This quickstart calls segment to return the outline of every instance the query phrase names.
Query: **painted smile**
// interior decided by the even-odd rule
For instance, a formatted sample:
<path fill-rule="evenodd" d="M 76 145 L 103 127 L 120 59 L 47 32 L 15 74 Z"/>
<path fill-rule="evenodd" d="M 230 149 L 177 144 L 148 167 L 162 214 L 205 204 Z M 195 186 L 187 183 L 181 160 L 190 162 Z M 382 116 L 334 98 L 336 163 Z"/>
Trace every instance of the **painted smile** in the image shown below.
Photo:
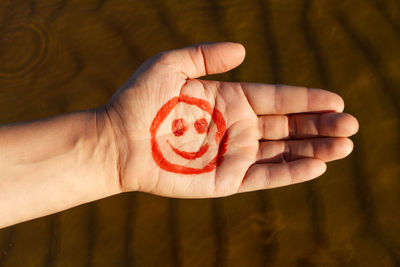
<path fill-rule="evenodd" d="M 186 159 L 191 160 L 201 157 L 208 151 L 209 145 L 208 143 L 203 144 L 199 149 L 198 151 L 194 152 L 188 152 L 180 150 L 176 148 L 167 140 L 168 141 L 166 141 L 174 152 L 180 156 Z"/>
<path fill-rule="evenodd" d="M 162 170 L 169 172 L 192 175 L 205 173 L 214 171 L 223 161 L 227 146 L 228 140 L 227 127 L 223 113 L 209 103 L 208 101 L 187 95 L 179 95 L 168 100 L 157 112 L 153 120 L 149 130 L 151 135 L 151 148 L 154 161 Z M 216 140 L 209 143 L 204 142 L 198 150 L 194 152 L 183 151 L 173 146 L 175 142 L 163 139 L 161 149 L 157 137 L 158 130 L 162 124 L 163 137 L 167 131 L 172 133 L 175 137 L 187 142 L 198 140 L 198 138 L 193 138 L 192 134 L 204 135 L 202 140 Z M 181 117 L 175 117 L 181 112 L 175 112 L 170 116 L 171 111 L 175 109 L 178 104 L 184 104 L 198 108 L 203 111 L 200 118 L 193 122 L 186 121 Z M 196 110 L 192 115 L 197 117 L 200 113 Z M 181 163 L 182 158 L 190 161 Z M 185 135 L 185 133 L 190 130 L 191 135 Z M 180 158 L 174 157 L 173 152 Z M 170 132 L 167 127 L 171 125 Z M 212 118 L 209 120 L 208 115 Z M 169 143 L 166 146 L 165 142 Z"/>

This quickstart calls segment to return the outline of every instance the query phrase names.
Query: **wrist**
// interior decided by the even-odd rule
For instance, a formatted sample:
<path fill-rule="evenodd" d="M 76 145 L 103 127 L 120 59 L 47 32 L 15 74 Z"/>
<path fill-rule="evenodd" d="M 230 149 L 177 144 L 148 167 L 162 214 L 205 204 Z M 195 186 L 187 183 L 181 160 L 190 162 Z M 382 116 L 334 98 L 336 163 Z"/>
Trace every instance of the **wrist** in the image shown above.
<path fill-rule="evenodd" d="M 138 145 L 136 142 L 131 142 L 127 139 L 130 133 L 135 132 L 132 128 L 127 129 L 126 125 L 124 122 L 124 110 L 118 108 L 122 105 L 109 104 L 97 110 L 98 116 L 99 118 L 103 118 L 107 134 L 112 139 L 113 147 L 116 157 L 115 163 L 116 175 L 118 182 L 120 192 L 136 191 L 140 188 L 137 177 L 138 175 L 137 171 L 141 168 L 136 164 L 132 164 L 136 159 L 140 161 L 141 155 L 143 153 L 132 153 L 141 149 L 137 149 Z"/>
<path fill-rule="evenodd" d="M 117 194 L 122 192 L 121 179 L 119 146 L 115 130 L 111 119 L 109 113 L 106 108 L 98 108 L 93 113 L 93 123 L 95 130 L 91 136 L 90 134 L 87 138 L 91 150 L 96 159 L 101 175 L 98 175 L 105 181 L 103 181 L 107 189 L 107 194 L 112 195 Z"/>

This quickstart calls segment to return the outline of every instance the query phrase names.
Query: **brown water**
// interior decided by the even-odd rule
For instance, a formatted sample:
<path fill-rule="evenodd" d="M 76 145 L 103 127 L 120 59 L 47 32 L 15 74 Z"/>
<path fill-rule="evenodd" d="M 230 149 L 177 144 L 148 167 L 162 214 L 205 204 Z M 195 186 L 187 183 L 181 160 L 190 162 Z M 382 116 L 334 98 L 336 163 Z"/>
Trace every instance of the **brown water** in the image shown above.
<path fill-rule="evenodd" d="M 247 49 L 247 58 L 241 67 L 229 74 L 215 77 L 221 79 L 299 85 L 325 88 L 341 94 L 346 102 L 346 111 L 355 114 L 361 123 L 360 133 L 354 137 L 355 149 L 350 158 L 329 164 L 327 173 L 318 179 L 307 183 L 278 189 L 241 194 L 219 199 L 195 200 L 176 200 L 139 193 L 124 194 L 85 205 L 57 214 L 0 230 L 0 267 L 21 266 L 400 266 L 400 145 L 400 2 L 396 0 L 349 0 L 345 1 L 277 0 L 166 1 L 156 0 L 149 1 L 99 0 L 18 1 L 2 0 L 0 4 L 0 123 L 6 123 L 41 118 L 65 112 L 95 107 L 103 104 L 145 59 L 160 51 L 198 42 L 230 40 L 243 43 Z"/>

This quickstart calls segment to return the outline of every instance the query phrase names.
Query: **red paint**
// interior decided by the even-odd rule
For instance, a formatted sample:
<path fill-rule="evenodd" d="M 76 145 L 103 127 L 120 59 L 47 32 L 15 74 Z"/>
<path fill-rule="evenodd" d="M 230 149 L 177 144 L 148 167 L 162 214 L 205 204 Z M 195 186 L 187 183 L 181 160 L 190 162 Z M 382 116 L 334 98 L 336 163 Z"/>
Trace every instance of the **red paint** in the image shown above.
<path fill-rule="evenodd" d="M 188 129 L 187 124 L 184 119 L 180 118 L 181 119 L 176 119 L 172 122 L 171 129 L 175 136 L 182 136 L 187 130 Z"/>
<path fill-rule="evenodd" d="M 220 144 L 219 149 L 218 155 L 216 163 L 217 167 L 218 166 L 222 164 L 224 158 L 223 157 L 227 149 L 227 145 L 229 137 L 228 138 L 228 134 L 225 134 Z"/>
<path fill-rule="evenodd" d="M 204 100 L 185 95 L 180 95 L 182 96 L 172 98 L 159 109 L 150 127 L 152 151 L 153 158 L 159 167 L 167 171 L 184 174 L 198 174 L 212 171 L 222 162 L 224 153 L 226 152 L 227 146 L 226 124 L 222 113 L 217 109 L 212 107 L 210 103 Z M 172 163 L 165 159 L 161 152 L 159 145 L 156 139 L 156 132 L 163 121 L 177 104 L 177 103 L 182 102 L 187 104 L 196 106 L 210 114 L 212 120 L 217 127 L 217 131 L 215 137 L 216 142 L 219 146 L 219 151 L 215 157 L 207 164 L 201 168 L 193 168 Z M 208 145 L 207 148 L 201 148 L 196 152 L 187 152 L 181 151 L 185 156 L 192 155 L 184 153 L 199 153 L 196 158 L 203 156 L 208 149 Z M 222 139 L 225 135 L 224 141 L 221 143 Z M 206 150 L 204 153 L 201 149 Z M 201 156 L 199 152 L 203 152 Z"/>
<path fill-rule="evenodd" d="M 201 119 L 196 120 L 194 124 L 194 126 L 196 130 L 199 134 L 203 134 L 207 132 L 208 128 L 208 123 L 206 119 L 205 118 L 201 118 Z"/>
<path fill-rule="evenodd" d="M 176 148 L 167 140 L 167 142 L 170 146 L 172 150 L 180 156 L 186 159 L 192 160 L 196 158 L 198 158 L 202 156 L 208 151 L 209 145 L 208 143 L 205 144 L 201 146 L 199 150 L 195 152 L 188 152 L 180 150 Z"/>

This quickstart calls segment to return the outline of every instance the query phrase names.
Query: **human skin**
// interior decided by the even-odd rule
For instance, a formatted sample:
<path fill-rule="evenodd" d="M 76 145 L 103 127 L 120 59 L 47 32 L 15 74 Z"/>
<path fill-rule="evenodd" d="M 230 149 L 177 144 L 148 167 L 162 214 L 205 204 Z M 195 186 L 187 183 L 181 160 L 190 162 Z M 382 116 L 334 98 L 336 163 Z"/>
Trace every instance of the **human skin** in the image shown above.
<path fill-rule="evenodd" d="M 96 109 L 66 114 L 44 120 L 0 126 L 0 228 L 53 213 L 95 200 L 128 191 L 140 191 L 168 197 L 185 198 L 204 198 L 225 196 L 237 193 L 278 187 L 306 181 L 320 176 L 326 169 L 326 162 L 346 157 L 352 150 L 354 144 L 347 138 L 358 131 L 358 122 L 352 115 L 343 113 L 344 103 L 341 97 L 334 93 L 320 89 L 256 83 L 222 82 L 196 79 L 202 76 L 230 71 L 244 60 L 245 52 L 243 45 L 233 43 L 209 43 L 160 53 L 144 63 L 113 96 L 105 106 Z"/>

